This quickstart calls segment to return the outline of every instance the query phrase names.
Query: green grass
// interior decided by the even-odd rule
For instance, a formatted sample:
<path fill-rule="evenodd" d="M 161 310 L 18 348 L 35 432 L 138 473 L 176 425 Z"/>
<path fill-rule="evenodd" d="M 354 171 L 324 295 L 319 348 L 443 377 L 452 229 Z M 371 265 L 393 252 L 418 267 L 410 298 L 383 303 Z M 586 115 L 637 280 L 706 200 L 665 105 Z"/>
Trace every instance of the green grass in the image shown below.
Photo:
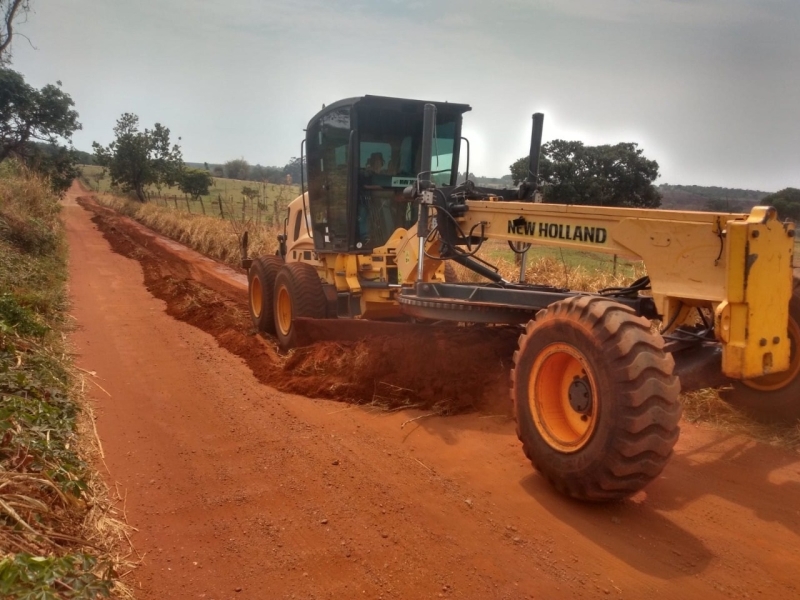
<path fill-rule="evenodd" d="M 154 204 L 171 207 L 194 214 L 205 214 L 209 216 L 223 216 L 227 219 L 245 220 L 251 220 L 260 224 L 272 224 L 283 218 L 287 204 L 300 194 L 299 185 L 281 185 L 215 177 L 208 195 L 202 197 L 197 201 L 191 201 L 176 187 L 163 188 L 160 196 L 154 186 L 150 186 L 146 189 Z M 110 177 L 103 174 L 103 168 L 95 165 L 85 165 L 80 167 L 82 172 L 81 180 L 91 189 L 99 193 L 111 193 L 120 194 L 121 192 L 112 188 Z M 258 197 L 252 200 L 246 198 L 241 192 L 245 186 L 259 191 Z M 278 211 L 275 215 L 276 201 Z"/>
<path fill-rule="evenodd" d="M 57 199 L 50 190 L 49 182 L 7 162 L 0 165 L 0 598 L 93 598 L 109 594 L 113 584 L 110 560 L 84 555 L 82 542 L 64 543 L 63 533 L 72 539 L 81 534 L 92 504 L 98 501 L 89 484 L 94 475 L 78 451 L 82 443 L 76 431 L 80 410 L 71 373 L 73 368 L 64 341 L 66 300 L 67 252 Z"/>

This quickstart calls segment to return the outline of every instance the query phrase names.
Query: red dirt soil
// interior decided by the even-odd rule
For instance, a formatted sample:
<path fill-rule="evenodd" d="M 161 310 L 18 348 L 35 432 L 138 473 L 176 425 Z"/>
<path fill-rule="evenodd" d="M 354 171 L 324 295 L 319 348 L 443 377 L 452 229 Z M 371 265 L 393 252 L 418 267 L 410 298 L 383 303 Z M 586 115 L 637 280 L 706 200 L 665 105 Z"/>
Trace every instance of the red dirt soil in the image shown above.
<path fill-rule="evenodd" d="M 78 328 L 71 338 L 81 367 L 96 372 L 105 391 L 93 395 L 112 488 L 119 485 L 143 564 L 133 575 L 138 598 L 595 598 L 796 598 L 800 592 L 800 461 L 797 454 L 684 423 L 675 456 L 660 478 L 630 501 L 600 506 L 573 503 L 554 492 L 523 457 L 508 414 L 506 380 L 514 337 L 508 330 L 418 327 L 390 336 L 378 334 L 356 342 L 324 342 L 280 357 L 270 342 L 252 334 L 234 271 L 228 283 L 188 250 L 170 254 L 137 224 L 95 207 L 106 238 L 74 199 L 83 193 L 76 185 L 69 193 L 65 214 L 71 250 L 71 295 Z M 384 411 L 411 402 L 425 410 Z M 461 414 L 418 418 L 433 412 Z M 350 399 L 363 406 L 321 398 Z"/>

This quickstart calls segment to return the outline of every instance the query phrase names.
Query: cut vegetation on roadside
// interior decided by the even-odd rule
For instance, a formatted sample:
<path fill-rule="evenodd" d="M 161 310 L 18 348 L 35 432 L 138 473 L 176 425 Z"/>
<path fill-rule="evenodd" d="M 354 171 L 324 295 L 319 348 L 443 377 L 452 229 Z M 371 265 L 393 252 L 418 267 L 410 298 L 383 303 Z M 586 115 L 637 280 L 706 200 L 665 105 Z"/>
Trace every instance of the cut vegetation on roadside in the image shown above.
<path fill-rule="evenodd" d="M 115 583 L 119 569 L 127 564 L 115 552 L 127 533 L 108 497 L 108 491 L 90 464 L 99 454 L 99 441 L 94 437 L 91 411 L 82 404 L 82 386 L 91 385 L 73 366 L 63 335 L 69 325 L 66 302 L 66 247 L 59 215 L 58 198 L 51 193 L 48 182 L 7 161 L 0 168 L 0 598 L 91 598 L 128 595 L 126 590 Z"/>

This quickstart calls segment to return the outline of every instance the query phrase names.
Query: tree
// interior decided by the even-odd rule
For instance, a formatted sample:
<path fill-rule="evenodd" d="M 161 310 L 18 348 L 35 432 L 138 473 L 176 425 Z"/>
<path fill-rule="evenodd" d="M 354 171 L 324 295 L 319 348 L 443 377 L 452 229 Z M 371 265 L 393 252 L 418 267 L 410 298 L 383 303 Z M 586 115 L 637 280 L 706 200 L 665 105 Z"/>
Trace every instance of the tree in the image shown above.
<path fill-rule="evenodd" d="M 28 167 L 49 178 L 53 191 L 60 195 L 67 191 L 75 178 L 79 177 L 81 173 L 78 167 L 80 155 L 75 149 L 57 145 L 33 144 L 33 148 L 25 162 Z"/>
<path fill-rule="evenodd" d="M 643 157 L 643 151 L 634 143 L 621 143 L 614 145 L 586 146 L 580 141 L 555 140 L 543 145 L 540 163 L 540 174 L 545 200 L 551 203 L 654 208 L 660 206 L 660 194 L 652 183 L 659 175 L 657 162 Z M 528 175 L 528 157 L 523 157 L 510 166 L 515 185 L 521 183 Z"/>
<path fill-rule="evenodd" d="M 231 179 L 246 180 L 248 177 L 250 168 L 248 162 L 242 158 L 229 161 L 225 163 L 224 168 L 225 174 L 227 178 Z"/>
<path fill-rule="evenodd" d="M 727 212 L 734 212 L 731 207 L 731 203 L 728 199 L 722 198 L 711 198 L 706 201 L 705 205 L 705 209 L 710 212 L 718 212 L 722 213 Z"/>
<path fill-rule="evenodd" d="M 10 62 L 11 44 L 14 33 L 13 28 L 16 22 L 22 15 L 26 15 L 30 10 L 29 0 L 0 0 L 0 13 L 2 20 L 0 23 L 0 65 L 8 64 Z"/>
<path fill-rule="evenodd" d="M 251 202 L 255 199 L 260 195 L 258 188 L 252 188 L 248 186 L 243 186 L 241 192 L 242 195 Z"/>
<path fill-rule="evenodd" d="M 157 122 L 149 135 L 153 146 L 153 164 L 154 178 L 153 182 L 160 197 L 164 186 L 169 187 L 175 185 L 180 181 L 183 168 L 183 163 L 180 148 L 176 145 L 170 147 L 169 130 Z"/>
<path fill-rule="evenodd" d="M 209 189 L 212 183 L 212 175 L 206 170 L 189 168 L 182 171 L 179 182 L 180 189 L 183 193 L 187 194 L 195 201 L 201 197 L 209 194 Z"/>
<path fill-rule="evenodd" d="M 759 204 L 767 206 L 772 206 L 776 208 L 780 219 L 788 218 L 800 223 L 800 189 L 794 188 L 786 188 L 762 199 Z"/>
<path fill-rule="evenodd" d="M 27 84 L 22 75 L 10 69 L 0 68 L 0 162 L 12 154 L 26 160 L 32 151 L 31 142 L 44 142 L 55 145 L 64 140 L 69 142 L 74 132 L 82 128 L 78 120 L 78 113 L 73 109 L 74 103 L 70 96 L 61 90 L 59 81 L 56 85 L 49 84 L 38 90 Z"/>
<path fill-rule="evenodd" d="M 275 183 L 273 184 L 279 184 L 283 182 L 285 178 L 282 168 L 273 166 L 262 166 L 259 164 L 250 168 L 250 179 L 254 181 Z"/>
<path fill-rule="evenodd" d="M 283 171 L 284 179 L 286 175 L 290 176 L 292 181 L 297 182 L 301 182 L 301 170 L 303 174 L 303 178 L 307 183 L 308 179 L 306 173 L 306 166 L 304 161 L 297 157 L 292 157 L 288 163 L 284 166 Z"/>
<path fill-rule="evenodd" d="M 171 184 L 176 182 L 183 167 L 181 151 L 177 144 L 170 146 L 170 130 L 156 122 L 153 130 L 139 131 L 139 118 L 131 113 L 124 113 L 118 120 L 114 130 L 116 138 L 106 148 L 93 141 L 94 157 L 96 163 L 107 168 L 111 177 L 112 185 L 119 186 L 126 192 L 133 192 L 141 202 L 146 202 L 145 186 L 152 184 Z"/>

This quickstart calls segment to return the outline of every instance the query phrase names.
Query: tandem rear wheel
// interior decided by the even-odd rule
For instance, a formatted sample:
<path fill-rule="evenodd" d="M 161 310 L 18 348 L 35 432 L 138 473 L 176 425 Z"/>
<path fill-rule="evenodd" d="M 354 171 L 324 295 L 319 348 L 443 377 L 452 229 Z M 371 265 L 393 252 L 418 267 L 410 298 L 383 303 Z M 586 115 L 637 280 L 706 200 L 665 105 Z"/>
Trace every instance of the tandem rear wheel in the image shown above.
<path fill-rule="evenodd" d="M 273 298 L 276 276 L 285 263 L 280 256 L 267 255 L 255 259 L 248 272 L 248 296 L 249 312 L 255 328 L 260 332 L 275 334 L 275 326 L 273 304 Z"/>
<path fill-rule="evenodd" d="M 536 469 L 562 493 L 581 500 L 606 501 L 623 499 L 640 490 L 659 475 L 668 461 L 678 437 L 681 408 L 679 401 L 680 383 L 673 373 L 674 363 L 671 355 L 663 352 L 663 339 L 650 331 L 650 322 L 619 303 L 596 297 L 582 296 L 556 302 L 539 313 L 520 338 L 511 375 L 511 394 L 517 425 L 517 432 L 525 453 Z"/>
<path fill-rule="evenodd" d="M 326 300 L 321 281 L 316 269 L 310 265 L 298 262 L 285 264 L 280 270 L 275 278 L 274 297 L 274 311 L 275 333 L 281 348 L 287 350 L 293 347 L 296 343 L 296 326 L 295 319 L 300 318 L 309 318 L 322 319 L 326 317 Z"/>

